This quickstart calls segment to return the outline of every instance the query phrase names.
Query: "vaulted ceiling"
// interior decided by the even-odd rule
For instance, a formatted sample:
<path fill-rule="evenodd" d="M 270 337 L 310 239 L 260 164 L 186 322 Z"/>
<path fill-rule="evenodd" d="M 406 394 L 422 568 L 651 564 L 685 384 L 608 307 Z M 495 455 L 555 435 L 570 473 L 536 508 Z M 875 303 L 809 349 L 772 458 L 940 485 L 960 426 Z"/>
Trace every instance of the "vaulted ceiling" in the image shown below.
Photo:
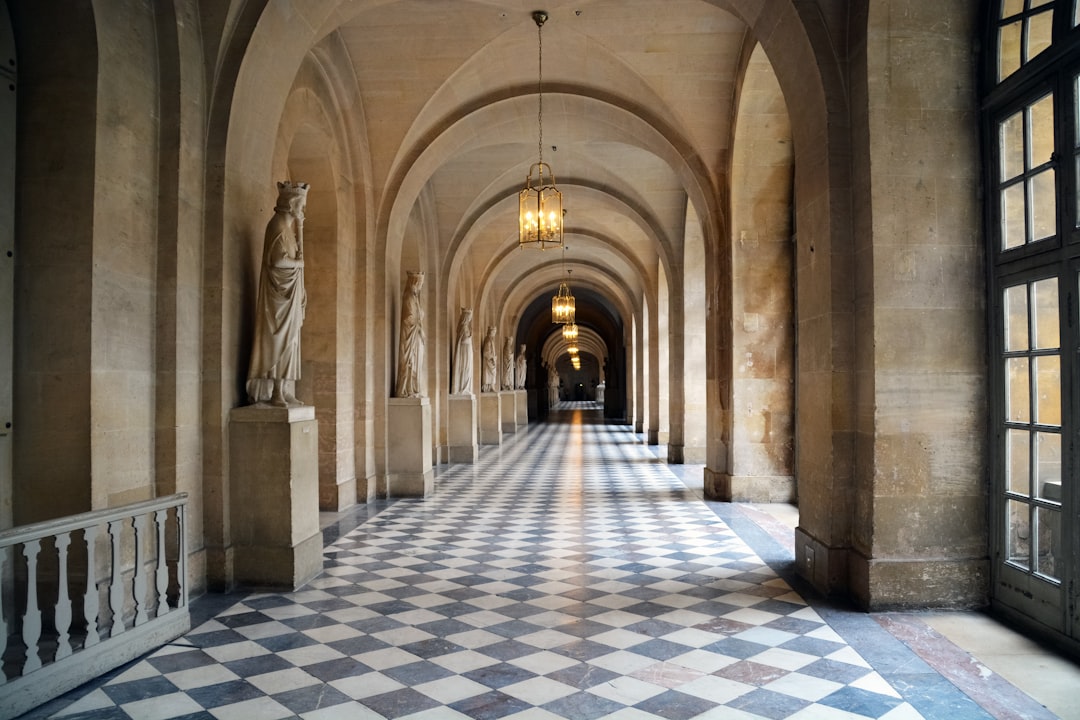
<path fill-rule="evenodd" d="M 369 135 L 372 176 L 382 194 L 375 200 L 392 233 L 423 211 L 426 223 L 434 223 L 441 265 L 473 280 L 489 303 L 502 304 L 513 294 L 518 314 L 541 293 L 550 296 L 566 267 L 574 270 L 573 280 L 609 299 L 611 309 L 631 308 L 657 286 L 658 267 L 670 275 L 682 261 L 689 201 L 705 219 L 726 168 L 737 75 L 746 54 L 747 28 L 737 17 L 703 0 L 554 0 L 541 5 L 492 0 L 405 0 L 342 4 L 319 32 L 345 47 L 360 92 Z M 542 100 L 542 151 L 564 195 L 567 252 L 536 253 L 516 250 L 517 195 L 539 154 L 540 96 Z M 539 33 L 531 13 L 543 8 L 550 16 Z M 538 96 L 539 42 L 543 42 L 542 95 Z"/>

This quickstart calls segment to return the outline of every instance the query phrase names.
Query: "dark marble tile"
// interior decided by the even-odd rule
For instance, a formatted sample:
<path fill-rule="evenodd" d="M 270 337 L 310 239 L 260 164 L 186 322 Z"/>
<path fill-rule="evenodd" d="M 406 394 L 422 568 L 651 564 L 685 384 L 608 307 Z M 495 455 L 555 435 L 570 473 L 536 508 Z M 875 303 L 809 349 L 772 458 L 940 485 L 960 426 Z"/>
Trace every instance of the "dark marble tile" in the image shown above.
<path fill-rule="evenodd" d="M 579 692 L 542 705 L 543 709 L 571 720 L 594 720 L 616 712 L 625 707 L 618 703 L 588 692 Z"/>
<path fill-rule="evenodd" d="M 871 692 L 858 688 L 847 686 L 819 700 L 818 704 L 873 718 L 878 718 L 904 702 L 892 697 Z M 957 716 L 949 715 L 951 719 Z"/>
<path fill-rule="evenodd" d="M 225 667 L 239 676 L 244 678 L 291 668 L 295 666 L 277 655 L 268 654 L 223 663 Z"/>
<path fill-rule="evenodd" d="M 402 689 L 361 699 L 362 704 L 387 718 L 397 718 L 441 706 L 438 702 L 410 688 Z"/>
<path fill-rule="evenodd" d="M 753 713 L 772 720 L 780 720 L 794 714 L 812 703 L 784 694 L 758 688 L 750 692 L 738 697 L 725 705 Z"/>
<path fill-rule="evenodd" d="M 241 702 L 262 696 L 263 692 L 246 681 L 241 679 L 188 690 L 187 694 L 200 705 L 205 708 L 214 708 Z"/>
<path fill-rule="evenodd" d="M 668 720 L 687 720 L 716 707 L 715 703 L 702 698 L 673 690 L 669 690 L 635 705 L 635 709 L 653 714 Z"/>
<path fill-rule="evenodd" d="M 412 663 L 382 670 L 383 674 L 407 686 L 413 686 L 455 675 L 456 674 L 434 663 L 424 661 Z"/>
<path fill-rule="evenodd" d="M 535 673 L 505 662 L 470 671 L 463 674 L 463 676 L 491 688 L 496 689 L 536 677 Z"/>
<path fill-rule="evenodd" d="M 350 657 L 333 659 L 303 666 L 303 670 L 307 673 L 326 683 L 342 678 L 362 675 L 371 671 L 369 667 Z"/>
<path fill-rule="evenodd" d="M 148 658 L 147 662 L 163 674 L 215 664 L 218 662 L 198 648 L 187 652 L 174 652 L 162 655 L 155 655 Z"/>
<path fill-rule="evenodd" d="M 112 701 L 118 705 L 165 695 L 179 691 L 177 687 L 163 676 L 154 676 L 136 680 L 111 684 L 104 687 L 104 692 Z"/>
<path fill-rule="evenodd" d="M 332 706 L 349 702 L 353 699 L 328 685 L 319 684 L 272 695 L 273 699 L 297 715 Z"/>
<path fill-rule="evenodd" d="M 451 704 L 449 707 L 475 720 L 494 720 L 527 710 L 533 706 L 528 703 L 500 692 L 494 691 L 489 693 L 473 696 Z"/>

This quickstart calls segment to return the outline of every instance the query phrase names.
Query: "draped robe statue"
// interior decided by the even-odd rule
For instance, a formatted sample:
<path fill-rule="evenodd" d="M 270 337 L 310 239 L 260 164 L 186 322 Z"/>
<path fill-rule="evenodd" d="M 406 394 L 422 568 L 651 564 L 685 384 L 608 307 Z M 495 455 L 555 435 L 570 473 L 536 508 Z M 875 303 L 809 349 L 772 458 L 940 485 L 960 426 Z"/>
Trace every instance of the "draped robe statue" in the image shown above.
<path fill-rule="evenodd" d="M 498 377 L 498 367 L 496 337 L 496 327 L 488 327 L 487 333 L 482 345 L 482 369 L 481 392 L 495 392 L 499 389 L 497 385 Z"/>
<path fill-rule="evenodd" d="M 407 284 L 403 293 L 396 389 L 395 396 L 399 398 L 416 398 L 423 397 L 420 381 L 425 346 L 424 313 L 420 297 L 420 291 L 424 278 L 424 273 L 409 271 Z"/>
<path fill-rule="evenodd" d="M 519 352 L 516 359 L 515 378 L 515 387 L 518 389 L 525 389 L 527 362 L 525 351 L 527 346 L 523 344 L 519 348 Z"/>
<path fill-rule="evenodd" d="M 559 385 L 559 378 L 558 373 L 554 365 L 548 366 L 548 379 L 549 401 L 549 405 L 553 407 L 559 402 L 559 395 L 558 391 Z"/>
<path fill-rule="evenodd" d="M 472 308 L 462 308 L 457 330 L 457 336 L 454 356 L 453 379 L 451 390 L 452 394 L 473 394 L 473 357 L 472 334 Z"/>
<path fill-rule="evenodd" d="M 504 342 L 503 353 L 503 359 L 502 382 L 501 389 L 505 391 L 514 390 L 514 369 L 515 361 L 513 349 L 513 342 L 511 338 L 506 338 Z"/>
<path fill-rule="evenodd" d="M 303 231 L 304 212 L 309 184 L 285 182 L 278 182 L 279 197 L 265 232 L 256 310 L 253 346 L 248 375 L 247 392 L 250 403 L 268 402 L 281 407 L 300 405 L 294 395 L 296 382 L 301 375 L 300 333 L 305 316 L 307 299 L 304 282 Z"/>

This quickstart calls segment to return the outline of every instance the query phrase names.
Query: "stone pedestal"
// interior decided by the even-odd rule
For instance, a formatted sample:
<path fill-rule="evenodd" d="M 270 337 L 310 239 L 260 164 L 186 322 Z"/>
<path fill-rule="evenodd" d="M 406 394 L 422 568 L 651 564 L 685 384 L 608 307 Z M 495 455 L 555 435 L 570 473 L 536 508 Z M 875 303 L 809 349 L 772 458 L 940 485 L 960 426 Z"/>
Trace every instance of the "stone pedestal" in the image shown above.
<path fill-rule="evenodd" d="M 517 396 L 514 390 L 500 392 L 501 422 L 503 433 L 516 433 L 517 429 Z"/>
<path fill-rule="evenodd" d="M 481 445 L 501 445 L 502 439 L 502 423 L 501 398 L 500 393 L 481 393 L 480 398 L 480 407 L 479 440 Z"/>
<path fill-rule="evenodd" d="M 516 412 L 516 422 L 517 428 L 522 428 L 528 425 L 528 392 L 524 389 L 519 389 L 515 391 Z"/>
<path fill-rule="evenodd" d="M 425 497 L 434 491 L 434 474 L 432 464 L 431 409 L 429 397 L 416 398 L 389 398 L 388 405 L 387 440 L 388 444 L 387 491 L 388 497 Z"/>
<path fill-rule="evenodd" d="M 475 463 L 478 456 L 478 407 L 476 398 L 473 394 L 461 395 L 452 395 L 448 396 L 448 443 L 449 461 L 453 463 Z"/>
<path fill-rule="evenodd" d="M 265 405 L 253 405 L 234 409 L 230 412 L 229 437 L 231 520 L 235 581 L 244 587 L 296 590 L 323 570 L 322 543 L 319 521 L 318 452 L 318 428 L 313 406 L 282 408 Z"/>

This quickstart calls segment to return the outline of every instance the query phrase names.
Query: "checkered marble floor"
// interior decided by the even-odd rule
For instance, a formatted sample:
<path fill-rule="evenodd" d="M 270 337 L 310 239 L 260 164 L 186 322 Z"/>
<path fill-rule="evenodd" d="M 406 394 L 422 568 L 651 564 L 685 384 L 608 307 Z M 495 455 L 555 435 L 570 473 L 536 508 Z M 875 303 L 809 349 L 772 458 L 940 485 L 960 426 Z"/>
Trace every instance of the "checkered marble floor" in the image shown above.
<path fill-rule="evenodd" d="M 441 468 L 433 497 L 385 502 L 343 533 L 329 532 L 323 575 L 295 593 L 247 594 L 182 638 L 101 681 L 51 716 L 66 718 L 279 718 L 592 720 L 787 718 L 794 720 L 874 718 L 989 717 L 937 674 L 911 670 L 919 661 L 893 647 L 877 668 L 846 634 L 878 653 L 872 622 L 855 613 L 812 606 L 724 520 L 626 427 L 584 422 L 580 407 L 562 414 L 570 422 L 533 424 L 497 448 L 482 448 L 479 463 Z"/>

